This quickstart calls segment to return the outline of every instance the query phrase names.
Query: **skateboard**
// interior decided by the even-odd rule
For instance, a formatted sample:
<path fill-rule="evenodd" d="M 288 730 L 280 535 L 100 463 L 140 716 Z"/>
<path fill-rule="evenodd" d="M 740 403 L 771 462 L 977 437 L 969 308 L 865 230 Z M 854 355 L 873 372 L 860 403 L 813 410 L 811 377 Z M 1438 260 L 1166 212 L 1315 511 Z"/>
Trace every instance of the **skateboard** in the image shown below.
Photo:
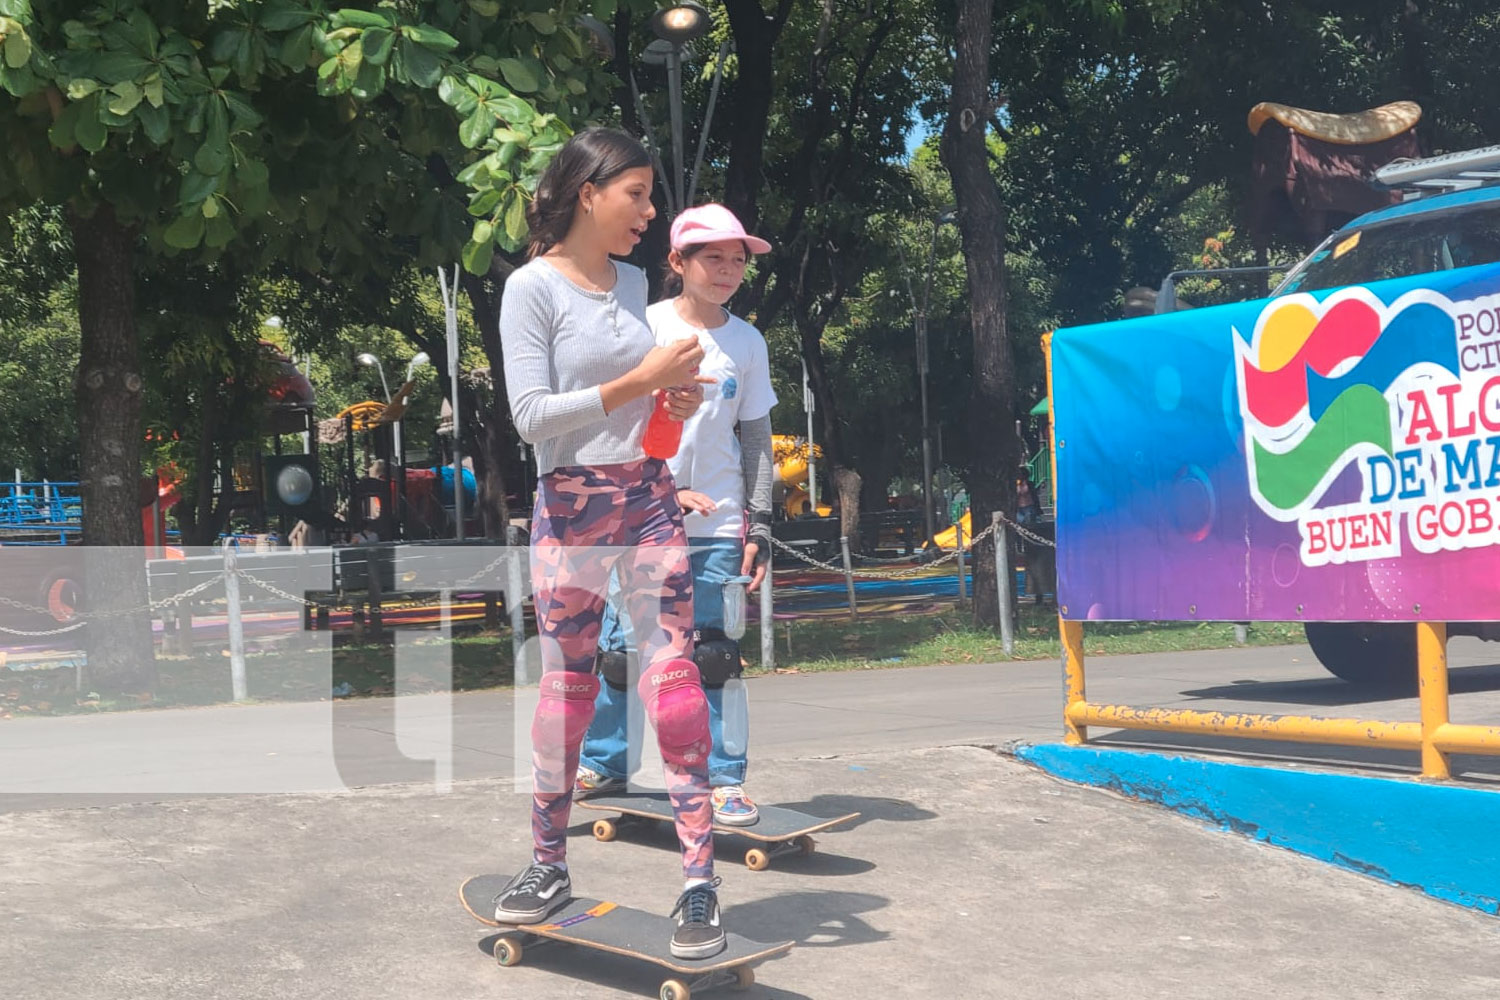
<path fill-rule="evenodd" d="M 670 939 L 677 926 L 671 918 L 599 900 L 576 897 L 550 915 L 545 923 L 521 925 L 502 924 L 494 919 L 495 899 L 512 876 L 491 874 L 471 877 L 460 886 L 460 900 L 465 910 L 483 925 L 506 929 L 495 941 L 493 953 L 498 964 L 506 968 L 521 963 L 525 949 L 553 941 L 562 942 L 651 962 L 682 977 L 663 980 L 658 993 L 660 1000 L 691 1000 L 692 992 L 727 985 L 743 991 L 754 983 L 753 965 L 788 952 L 796 943 L 790 940 L 767 945 L 727 932 L 725 949 L 705 959 L 679 959 L 670 953 Z"/>
<path fill-rule="evenodd" d="M 811 835 L 859 817 L 858 811 L 829 820 L 779 806 L 758 806 L 759 816 L 754 824 L 742 826 L 713 823 L 715 833 L 745 837 L 764 845 L 748 849 L 743 860 L 751 871 L 765 870 L 773 857 L 788 854 L 811 855 L 816 849 L 816 842 Z M 600 819 L 593 824 L 593 834 L 597 840 L 605 842 L 615 840 L 621 823 L 628 818 L 672 822 L 673 816 L 668 796 L 659 794 L 602 795 L 576 800 L 575 806 L 621 814 L 616 820 Z"/>

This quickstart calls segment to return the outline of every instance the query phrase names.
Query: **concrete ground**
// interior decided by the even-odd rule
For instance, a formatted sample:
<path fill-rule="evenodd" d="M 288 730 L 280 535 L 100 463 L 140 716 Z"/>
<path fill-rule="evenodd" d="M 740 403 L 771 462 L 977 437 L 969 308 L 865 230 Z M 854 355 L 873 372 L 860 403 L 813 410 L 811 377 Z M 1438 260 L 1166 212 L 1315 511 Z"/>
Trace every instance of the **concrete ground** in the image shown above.
<path fill-rule="evenodd" d="M 797 940 L 790 955 L 762 966 L 752 997 L 958 996 L 963 997 L 1492 996 L 1500 981 L 1488 944 L 1495 919 L 1211 829 L 1176 814 L 1055 781 L 985 747 L 1015 738 L 1055 738 L 1061 691 L 1056 664 L 1014 664 L 772 677 L 752 681 L 753 793 L 825 816 L 859 809 L 861 821 L 820 838 L 820 853 L 752 874 L 739 863 L 743 841 L 719 840 L 726 924 L 751 938 Z M 491 933 L 460 910 L 455 892 L 465 875 L 516 867 L 527 855 L 527 797 L 514 791 L 510 694 L 437 699 L 213 709 L 73 719 L 11 720 L 0 728 L 0 927 L 0 991 L 25 999 L 651 997 L 663 976 L 653 967 L 578 949 L 542 947 L 515 969 L 497 969 L 479 948 Z M 1412 705 L 1369 701 L 1321 674 L 1304 647 L 1094 660 L 1090 695 L 1097 699 L 1414 719 Z M 580 812 L 571 856 L 577 891 L 665 913 L 680 886 L 671 832 L 662 826 L 595 843 Z M 1454 642 L 1455 719 L 1500 721 L 1500 647 Z M 433 785 L 431 757 L 450 717 L 452 788 Z M 1416 762 L 1370 760 L 1361 767 L 1402 769 Z"/>

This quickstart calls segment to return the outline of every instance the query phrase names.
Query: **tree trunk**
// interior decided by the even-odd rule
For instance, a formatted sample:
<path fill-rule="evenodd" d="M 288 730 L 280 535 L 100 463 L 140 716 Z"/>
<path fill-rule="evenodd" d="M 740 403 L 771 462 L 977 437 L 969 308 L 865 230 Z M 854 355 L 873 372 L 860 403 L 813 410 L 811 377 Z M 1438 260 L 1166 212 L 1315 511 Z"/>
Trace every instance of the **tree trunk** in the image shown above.
<path fill-rule="evenodd" d="M 513 268 L 497 258 L 485 279 L 465 273 L 459 278 L 470 299 L 473 315 L 490 368 L 492 391 L 488 407 L 476 400 L 476 410 L 480 411 L 481 421 L 475 437 L 482 444 L 474 456 L 479 503 L 483 519 L 485 538 L 508 542 L 508 526 L 511 512 L 507 496 L 507 482 L 516 483 L 520 497 L 526 497 L 524 466 L 511 456 L 517 455 L 519 442 L 510 419 L 504 381 L 503 350 L 500 339 L 499 318 L 504 282 Z"/>
<path fill-rule="evenodd" d="M 755 232 L 758 224 L 759 195 L 763 185 L 764 147 L 775 80 L 773 57 L 776 43 L 792 7 L 792 0 L 777 0 L 776 11 L 767 15 L 760 0 L 726 0 L 725 4 L 735 45 L 738 69 L 729 98 L 721 107 L 730 112 L 724 125 L 731 131 L 723 202 L 742 222 L 748 231 Z"/>
<path fill-rule="evenodd" d="M 1400 45 L 1399 66 L 1404 98 L 1414 101 L 1424 108 L 1434 108 L 1439 105 L 1434 95 L 1436 90 L 1428 56 L 1431 45 L 1426 13 L 1417 0 L 1405 0 L 1399 19 Z M 1432 126 L 1424 122 L 1424 127 L 1416 131 L 1423 155 L 1429 155 L 1433 146 L 1444 147 L 1443 136 L 1434 136 Z"/>
<path fill-rule="evenodd" d="M 808 368 L 808 380 L 815 398 L 816 421 L 821 438 L 817 443 L 823 452 L 829 477 L 838 496 L 842 535 L 848 538 L 851 551 L 860 550 L 859 521 L 862 478 L 849 461 L 842 427 L 828 377 L 821 347 L 821 335 L 826 324 L 826 311 L 821 317 L 811 319 L 799 314 L 796 318 L 802 344 L 802 352 Z"/>
<path fill-rule="evenodd" d="M 973 340 L 974 383 L 969 408 L 970 439 L 983 444 L 971 445 L 967 464 L 974 532 L 987 528 L 993 509 L 1014 515 L 1015 476 L 1021 459 L 1016 438 L 1005 430 L 1014 420 L 1015 372 L 1006 324 L 1005 209 L 989 166 L 986 142 L 987 125 L 996 107 L 989 90 L 993 0 L 957 0 L 956 56 L 949 114 L 943 132 L 939 154 L 952 180 L 965 259 Z M 974 576 L 974 619 L 977 624 L 992 625 L 998 621 L 998 599 L 993 544 L 986 544 L 977 548 L 972 564 Z"/>
<path fill-rule="evenodd" d="M 135 693 L 151 691 L 155 677 L 150 613 L 126 614 L 118 612 L 148 606 L 140 496 L 141 401 L 143 382 L 139 370 L 133 267 L 135 233 L 118 222 L 111 207 L 103 204 L 90 217 L 68 212 L 77 262 L 81 340 L 79 366 L 74 386 L 80 442 L 83 541 L 87 551 L 86 608 L 92 614 L 115 612 L 92 622 L 87 629 L 87 662 L 91 683 L 100 691 Z"/>
<path fill-rule="evenodd" d="M 185 495 L 181 501 L 184 511 L 181 521 L 183 529 L 183 542 L 187 547 L 210 546 L 217 537 L 218 527 L 214 514 L 214 495 L 215 471 L 218 466 L 215 439 L 217 435 L 219 407 L 217 377 L 212 373 L 206 373 L 200 383 L 200 414 L 199 439 L 196 450 L 196 472 L 193 478 L 193 496 Z"/>

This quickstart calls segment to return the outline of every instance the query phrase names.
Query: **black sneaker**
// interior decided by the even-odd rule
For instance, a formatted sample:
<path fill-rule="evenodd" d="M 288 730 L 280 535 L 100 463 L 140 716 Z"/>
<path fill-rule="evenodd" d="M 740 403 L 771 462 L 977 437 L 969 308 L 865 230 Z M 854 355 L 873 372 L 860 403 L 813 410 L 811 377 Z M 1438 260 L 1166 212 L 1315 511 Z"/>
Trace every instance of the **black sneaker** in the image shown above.
<path fill-rule="evenodd" d="M 495 920 L 501 923 L 514 924 L 536 923 L 571 899 L 571 884 L 567 871 L 554 865 L 533 864 L 514 877 L 495 898 Z"/>
<path fill-rule="evenodd" d="M 678 924 L 670 944 L 670 951 L 674 957 L 688 959 L 706 958 L 716 954 L 726 946 L 726 936 L 721 926 L 719 905 L 715 889 L 721 884 L 721 879 L 715 878 L 710 882 L 697 885 L 683 892 L 670 915 L 678 917 Z"/>

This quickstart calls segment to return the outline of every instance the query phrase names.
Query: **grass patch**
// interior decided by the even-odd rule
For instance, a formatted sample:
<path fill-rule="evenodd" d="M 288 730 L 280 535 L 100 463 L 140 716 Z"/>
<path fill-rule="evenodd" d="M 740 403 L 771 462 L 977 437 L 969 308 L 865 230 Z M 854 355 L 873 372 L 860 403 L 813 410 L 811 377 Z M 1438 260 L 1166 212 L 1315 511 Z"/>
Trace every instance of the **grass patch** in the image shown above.
<path fill-rule="evenodd" d="M 840 670 L 1015 660 L 1056 659 L 1062 654 L 1057 618 L 1051 610 L 1023 604 L 1016 627 L 1015 656 L 1006 657 L 998 631 L 973 626 L 968 613 L 948 612 L 903 618 L 831 619 L 801 620 L 776 624 L 775 658 L 778 669 Z M 1084 628 L 1085 655 L 1112 655 L 1228 648 L 1236 645 L 1234 625 L 1228 623 L 1154 622 L 1089 623 Z M 1248 628 L 1247 645 L 1280 645 L 1303 642 L 1301 623 L 1253 623 Z M 759 628 L 752 627 L 740 643 L 753 672 L 761 668 Z"/>
<path fill-rule="evenodd" d="M 775 629 L 776 670 L 811 672 L 1056 658 L 1061 654 L 1057 620 L 1051 610 L 1022 606 L 1013 657 L 1006 658 L 997 632 L 974 628 L 967 613 L 952 611 L 899 618 L 817 619 L 778 623 Z M 330 656 L 326 634 L 297 633 L 246 657 L 247 690 L 253 702 L 306 702 L 339 698 L 388 696 L 396 693 L 396 654 L 390 632 L 380 641 L 354 642 L 348 633 L 338 633 Z M 0 669 L 0 719 L 20 716 L 73 714 L 152 707 L 188 707 L 226 703 L 232 700 L 229 657 L 222 647 L 200 647 L 192 657 L 157 657 L 157 690 L 149 697 L 102 698 L 76 690 L 73 669 L 14 671 Z M 402 693 L 447 690 L 446 657 L 451 645 L 453 690 L 470 691 L 506 687 L 514 681 L 511 639 L 508 629 L 463 633 L 446 642 L 435 634 L 403 641 Z M 1085 653 L 1091 656 L 1227 648 L 1235 645 L 1234 625 L 1219 623 L 1089 623 L 1085 628 Z M 1254 623 L 1249 628 L 1249 645 L 1276 645 L 1303 642 L 1301 623 Z M 751 674 L 767 672 L 760 660 L 759 629 L 752 625 L 741 643 Z"/>

